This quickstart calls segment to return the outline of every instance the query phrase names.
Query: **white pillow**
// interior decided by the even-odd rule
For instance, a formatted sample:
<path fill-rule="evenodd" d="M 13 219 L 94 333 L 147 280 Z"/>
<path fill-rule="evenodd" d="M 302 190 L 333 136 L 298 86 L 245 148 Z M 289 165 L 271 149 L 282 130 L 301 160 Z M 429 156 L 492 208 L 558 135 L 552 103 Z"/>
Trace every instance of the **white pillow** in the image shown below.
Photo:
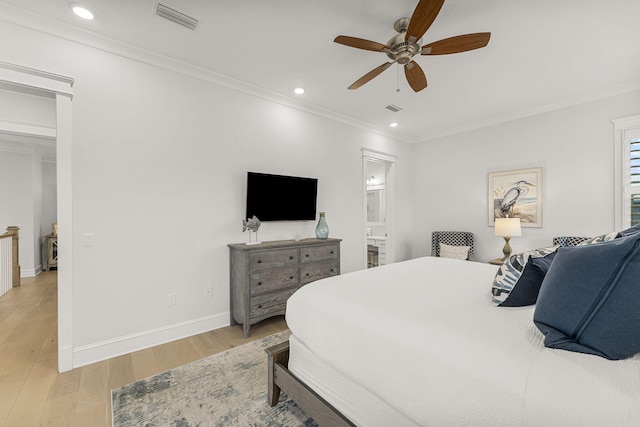
<path fill-rule="evenodd" d="M 439 242 L 440 247 L 439 251 L 440 257 L 450 258 L 462 260 L 467 260 L 469 254 L 470 246 L 455 246 L 447 245 Z"/>

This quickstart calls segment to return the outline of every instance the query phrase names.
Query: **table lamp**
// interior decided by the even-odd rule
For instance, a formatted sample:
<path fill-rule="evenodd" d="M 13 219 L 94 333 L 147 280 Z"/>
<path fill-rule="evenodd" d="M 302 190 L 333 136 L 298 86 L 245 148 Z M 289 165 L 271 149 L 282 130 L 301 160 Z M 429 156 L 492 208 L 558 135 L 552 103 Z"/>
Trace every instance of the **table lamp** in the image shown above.
<path fill-rule="evenodd" d="M 495 218 L 495 236 L 501 236 L 505 239 L 505 244 L 503 248 L 503 252 L 504 256 L 501 260 L 506 260 L 511 254 L 512 250 L 509 242 L 511 237 L 516 236 L 520 236 L 522 235 L 520 218 Z"/>

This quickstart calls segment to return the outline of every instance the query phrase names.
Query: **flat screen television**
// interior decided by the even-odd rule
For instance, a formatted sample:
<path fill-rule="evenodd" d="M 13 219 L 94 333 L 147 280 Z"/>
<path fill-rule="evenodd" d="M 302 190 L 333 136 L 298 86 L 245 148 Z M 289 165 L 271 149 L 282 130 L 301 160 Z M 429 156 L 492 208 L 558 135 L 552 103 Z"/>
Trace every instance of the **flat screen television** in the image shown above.
<path fill-rule="evenodd" d="M 251 218 L 255 215 L 260 221 L 290 221 L 315 220 L 316 215 L 317 183 L 317 178 L 309 178 L 248 172 L 247 177 L 247 191 L 246 218 Z"/>

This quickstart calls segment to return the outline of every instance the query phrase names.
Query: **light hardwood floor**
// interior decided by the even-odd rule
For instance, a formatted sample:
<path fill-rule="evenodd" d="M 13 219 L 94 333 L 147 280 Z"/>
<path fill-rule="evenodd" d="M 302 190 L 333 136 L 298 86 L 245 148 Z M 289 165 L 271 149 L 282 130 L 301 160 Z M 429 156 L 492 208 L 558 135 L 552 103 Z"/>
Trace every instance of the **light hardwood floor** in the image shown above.
<path fill-rule="evenodd" d="M 82 367 L 61 374 L 57 373 L 57 272 L 42 272 L 35 278 L 23 278 L 21 287 L 13 289 L 0 298 L 0 426 L 77 426 L 106 427 L 111 426 L 111 389 L 121 386 L 286 329 L 286 323 L 281 315 L 252 326 L 250 339 L 242 339 L 242 328 L 238 326 L 227 327 Z"/>

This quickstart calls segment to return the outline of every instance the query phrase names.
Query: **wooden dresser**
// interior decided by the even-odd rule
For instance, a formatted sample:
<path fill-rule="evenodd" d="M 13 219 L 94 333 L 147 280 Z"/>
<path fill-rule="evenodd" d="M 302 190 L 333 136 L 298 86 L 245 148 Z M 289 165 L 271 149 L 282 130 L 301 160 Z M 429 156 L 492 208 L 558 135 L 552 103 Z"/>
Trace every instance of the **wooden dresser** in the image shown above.
<path fill-rule="evenodd" d="M 285 313 L 287 299 L 300 287 L 313 281 L 340 274 L 340 239 L 313 239 L 297 241 L 291 240 L 265 242 L 257 245 L 229 244 L 230 252 L 230 312 L 231 324 L 243 324 L 243 337 L 249 337 L 250 325 L 267 318 Z"/>

